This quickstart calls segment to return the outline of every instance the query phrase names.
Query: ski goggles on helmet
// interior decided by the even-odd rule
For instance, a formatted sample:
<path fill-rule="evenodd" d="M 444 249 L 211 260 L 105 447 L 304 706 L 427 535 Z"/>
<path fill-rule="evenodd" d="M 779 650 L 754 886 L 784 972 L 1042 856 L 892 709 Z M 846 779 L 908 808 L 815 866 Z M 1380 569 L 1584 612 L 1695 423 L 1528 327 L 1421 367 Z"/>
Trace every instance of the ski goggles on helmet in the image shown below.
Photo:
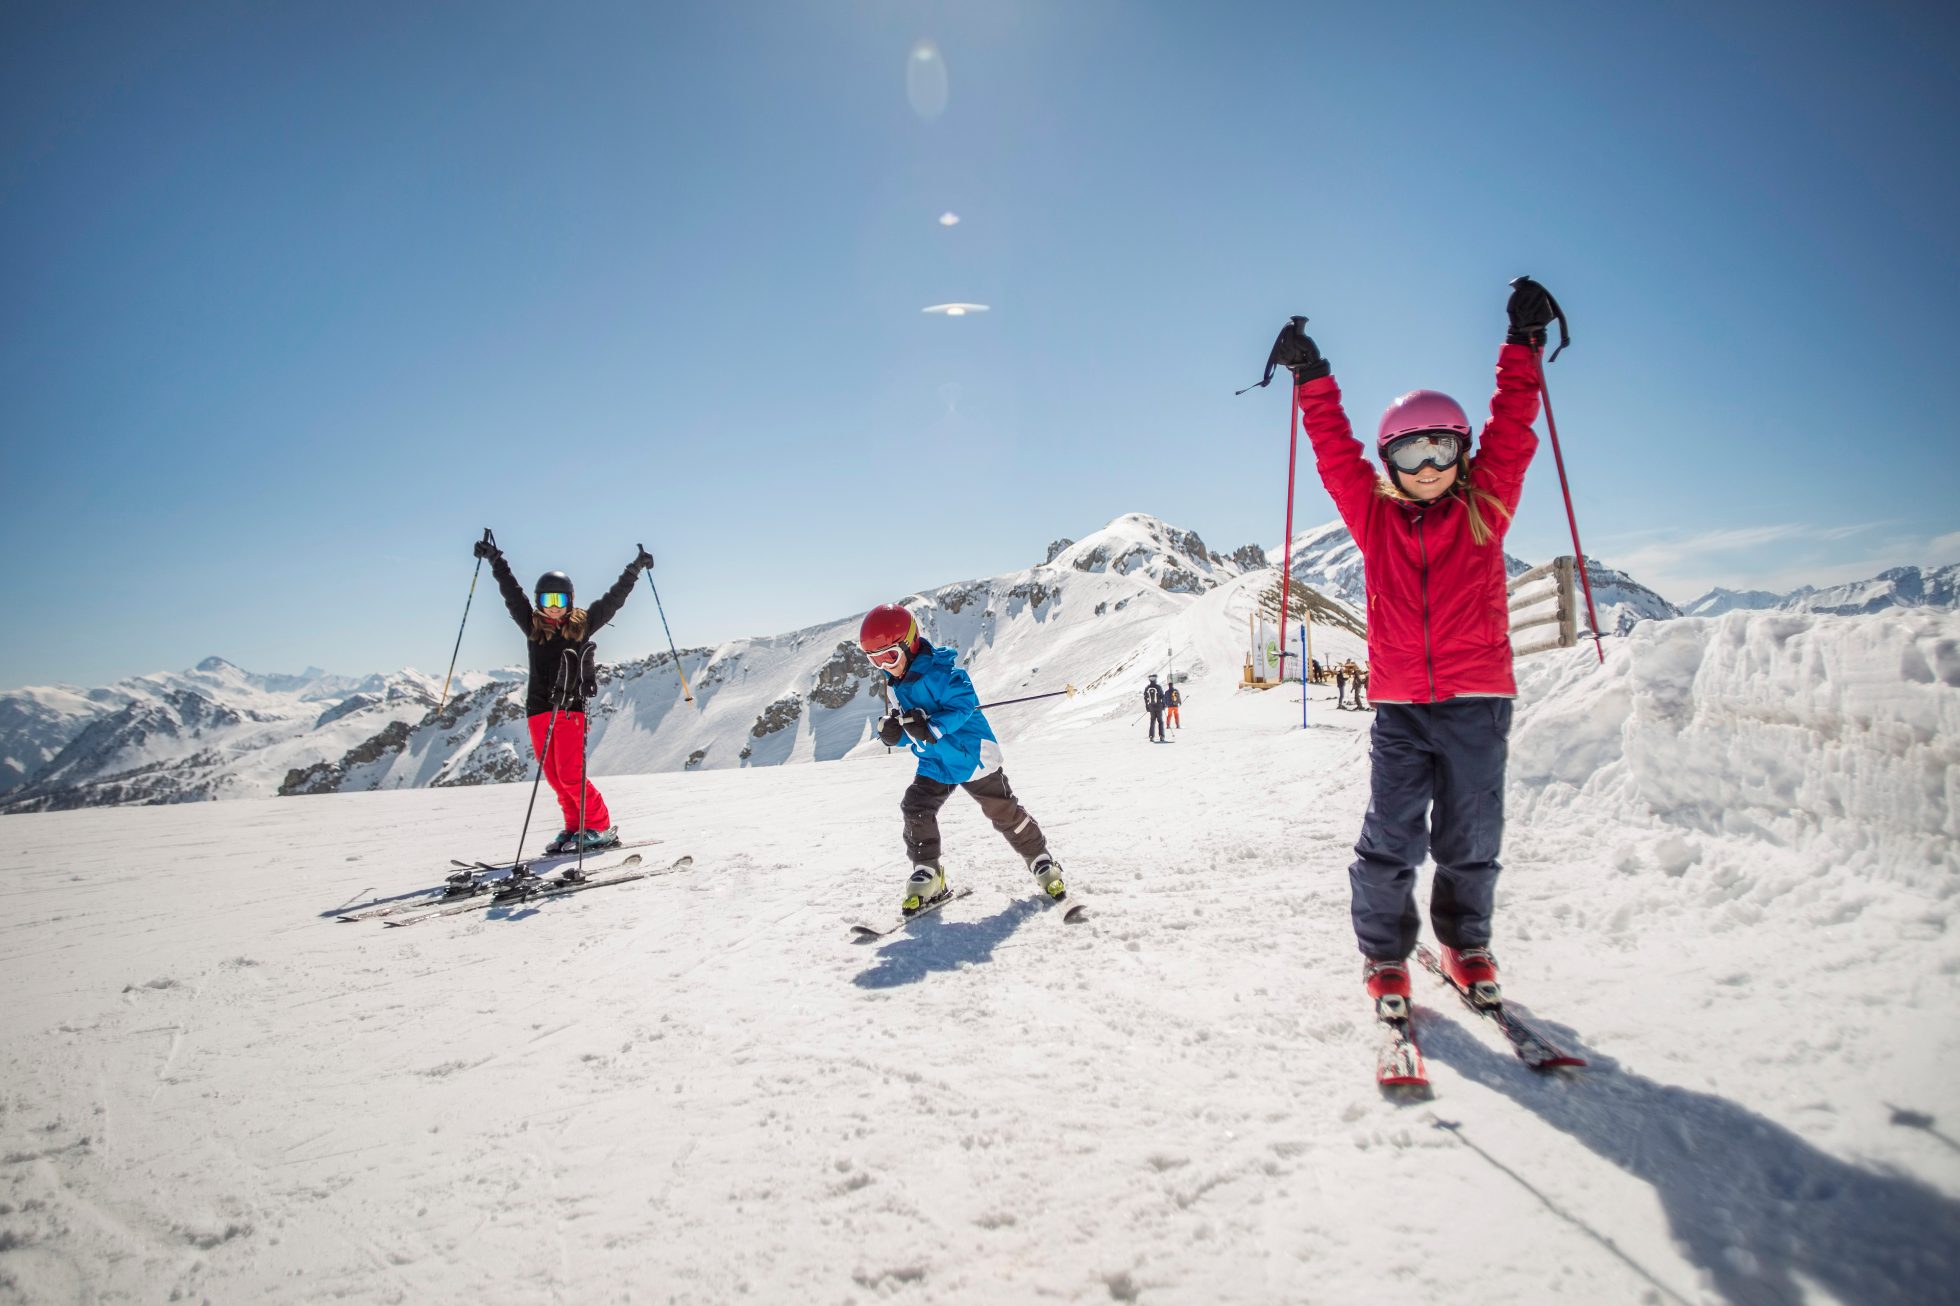
<path fill-rule="evenodd" d="M 1424 432 L 1401 437 L 1384 449 L 1384 456 L 1392 466 L 1403 472 L 1414 473 L 1426 465 L 1445 470 L 1457 463 L 1463 453 L 1464 443 L 1462 437 L 1450 432 Z"/>
<path fill-rule="evenodd" d="M 540 609 L 553 610 L 564 610 L 570 606 L 570 596 L 563 593 L 542 593 L 537 596 L 537 604 Z"/>
<path fill-rule="evenodd" d="M 875 667 L 885 671 L 895 670 L 907 653 L 906 644 L 898 643 L 866 655 Z"/>

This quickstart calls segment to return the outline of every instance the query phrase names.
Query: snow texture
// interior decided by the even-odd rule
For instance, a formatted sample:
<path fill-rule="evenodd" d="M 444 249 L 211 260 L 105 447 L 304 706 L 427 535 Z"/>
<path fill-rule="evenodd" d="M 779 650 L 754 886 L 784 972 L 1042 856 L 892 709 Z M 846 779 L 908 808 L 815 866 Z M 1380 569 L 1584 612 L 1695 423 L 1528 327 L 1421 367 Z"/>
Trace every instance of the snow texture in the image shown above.
<path fill-rule="evenodd" d="M 1386 1101 L 1372 1083 L 1373 1046 L 1347 914 L 1347 860 L 1367 799 L 1366 713 L 1339 712 L 1312 686 L 1303 730 L 1296 688 L 1238 691 L 1236 658 L 1259 572 L 1165 607 L 1151 638 L 1093 650 L 1118 671 L 1038 720 L 997 711 L 1010 774 L 1094 916 L 1073 927 L 1035 906 L 1029 875 L 960 794 L 944 811 L 949 875 L 975 893 L 889 940 L 849 944 L 847 921 L 890 911 L 904 876 L 897 808 L 910 760 L 860 747 L 835 765 L 599 776 L 622 827 L 658 864 L 692 853 L 691 872 L 396 930 L 333 921 L 340 906 L 423 890 L 454 856 L 504 856 L 528 789 L 505 784 L 20 815 L 1 822 L 0 1301 L 423 1302 L 1367 1302 L 1948 1302 L 1960 1265 L 1960 944 L 1953 814 L 1960 615 L 1751 613 L 1640 624 L 1626 639 L 1523 661 L 1497 936 L 1509 993 L 1591 1069 L 1537 1076 L 1424 976 L 1415 990 L 1434 1100 Z M 1192 653 L 1182 732 L 1151 746 L 1138 719 L 1143 672 L 1164 642 Z M 1007 601 L 993 590 L 934 618 L 972 635 Z M 1022 689 L 977 672 L 984 697 Z"/>

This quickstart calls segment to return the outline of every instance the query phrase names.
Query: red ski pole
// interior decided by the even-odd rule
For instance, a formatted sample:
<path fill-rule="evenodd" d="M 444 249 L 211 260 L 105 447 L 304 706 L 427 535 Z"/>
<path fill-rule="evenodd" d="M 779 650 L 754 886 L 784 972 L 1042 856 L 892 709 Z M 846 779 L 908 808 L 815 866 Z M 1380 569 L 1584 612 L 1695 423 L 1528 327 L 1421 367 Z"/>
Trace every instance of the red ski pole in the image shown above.
<path fill-rule="evenodd" d="M 1585 595 L 1588 618 L 1600 661 L 1603 665 L 1603 649 L 1585 556 L 1581 546 L 1560 447 L 1540 348 L 1534 347 L 1533 352 L 1534 361 L 1537 366 L 1550 440 L 1560 481 L 1575 551 L 1575 559 Z"/>

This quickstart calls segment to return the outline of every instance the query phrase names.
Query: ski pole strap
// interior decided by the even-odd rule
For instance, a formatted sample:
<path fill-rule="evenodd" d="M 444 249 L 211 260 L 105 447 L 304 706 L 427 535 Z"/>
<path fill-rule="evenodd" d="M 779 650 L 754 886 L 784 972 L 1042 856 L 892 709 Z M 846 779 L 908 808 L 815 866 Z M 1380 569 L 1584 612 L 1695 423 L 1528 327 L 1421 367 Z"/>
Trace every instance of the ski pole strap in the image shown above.
<path fill-rule="evenodd" d="M 1547 289 L 1546 294 L 1549 300 L 1559 327 L 1560 340 L 1558 345 L 1544 362 L 1551 363 L 1570 343 L 1568 322 L 1565 314 L 1555 297 Z"/>
<path fill-rule="evenodd" d="M 1280 342 L 1284 339 L 1287 328 L 1283 327 L 1276 339 L 1266 363 L 1263 377 L 1260 381 L 1234 392 L 1235 396 L 1243 394 L 1254 388 L 1262 388 L 1269 385 L 1278 367 Z M 1289 319 L 1288 325 L 1295 328 L 1303 326 L 1307 319 L 1299 315 Z"/>

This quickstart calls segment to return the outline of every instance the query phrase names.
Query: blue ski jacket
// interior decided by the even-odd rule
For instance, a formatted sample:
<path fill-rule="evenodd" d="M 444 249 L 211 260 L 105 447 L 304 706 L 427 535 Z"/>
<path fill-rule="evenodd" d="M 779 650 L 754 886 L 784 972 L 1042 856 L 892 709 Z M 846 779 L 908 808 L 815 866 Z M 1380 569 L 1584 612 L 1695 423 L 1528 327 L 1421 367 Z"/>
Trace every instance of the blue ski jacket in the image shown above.
<path fill-rule="evenodd" d="M 999 745 L 979 705 L 977 693 L 968 674 L 956 666 L 956 649 L 930 647 L 908 665 L 905 676 L 893 683 L 894 698 L 901 710 L 924 709 L 940 736 L 929 746 L 906 737 L 907 746 L 919 758 L 918 775 L 955 786 L 997 769 L 1001 763 Z"/>

